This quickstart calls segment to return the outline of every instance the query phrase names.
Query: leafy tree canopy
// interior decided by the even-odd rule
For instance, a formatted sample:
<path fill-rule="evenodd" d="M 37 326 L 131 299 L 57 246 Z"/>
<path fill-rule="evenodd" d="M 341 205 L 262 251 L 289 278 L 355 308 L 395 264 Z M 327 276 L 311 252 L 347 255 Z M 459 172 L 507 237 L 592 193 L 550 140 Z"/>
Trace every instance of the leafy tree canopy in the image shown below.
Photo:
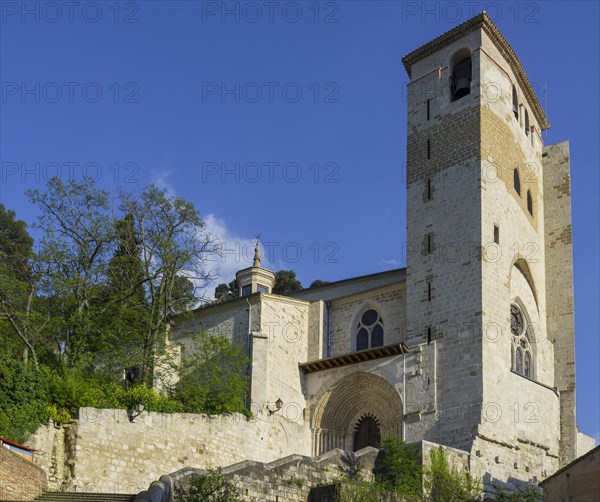
<path fill-rule="evenodd" d="M 301 283 L 296 277 L 296 272 L 292 270 L 281 270 L 276 273 L 276 281 L 272 292 L 276 294 L 286 294 L 302 290 L 303 288 Z"/>

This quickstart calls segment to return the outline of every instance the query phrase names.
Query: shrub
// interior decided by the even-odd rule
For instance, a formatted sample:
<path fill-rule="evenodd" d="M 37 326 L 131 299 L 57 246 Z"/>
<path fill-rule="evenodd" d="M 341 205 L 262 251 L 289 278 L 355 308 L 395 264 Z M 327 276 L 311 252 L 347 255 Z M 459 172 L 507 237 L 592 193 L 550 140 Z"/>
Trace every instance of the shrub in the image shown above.
<path fill-rule="evenodd" d="M 495 486 L 495 500 L 503 502 L 542 502 L 546 500 L 541 489 L 537 486 L 529 485 L 524 487 L 523 486 L 517 487 L 512 491 L 510 492 L 500 487 Z"/>
<path fill-rule="evenodd" d="M 36 372 L 32 366 L 24 365 L 20 360 L 7 357 L 0 360 L 0 435 L 18 442 L 24 442 L 28 434 L 34 432 L 41 423 L 46 423 L 49 417 L 47 393 L 47 381 L 44 374 Z"/>
<path fill-rule="evenodd" d="M 425 486 L 427 493 L 426 500 L 433 502 L 469 502 L 481 500 L 481 489 L 480 485 L 469 473 L 459 469 L 456 465 L 449 465 L 444 448 L 442 446 L 431 451 L 431 466 L 425 477 Z"/>
<path fill-rule="evenodd" d="M 223 476 L 221 468 L 216 469 L 209 469 L 205 475 L 193 476 L 190 482 L 190 487 L 187 495 L 183 498 L 183 502 L 241 502 L 241 498 L 238 494 L 234 485 L 231 481 L 226 480 Z"/>
<path fill-rule="evenodd" d="M 422 489 L 422 480 L 421 482 L 422 471 L 419 459 L 420 454 L 417 447 L 406 443 L 396 436 L 392 436 L 384 439 L 381 446 L 384 451 L 384 455 L 378 464 L 376 471 L 376 480 L 389 490 L 397 491 L 403 494 L 417 496 L 421 495 Z"/>

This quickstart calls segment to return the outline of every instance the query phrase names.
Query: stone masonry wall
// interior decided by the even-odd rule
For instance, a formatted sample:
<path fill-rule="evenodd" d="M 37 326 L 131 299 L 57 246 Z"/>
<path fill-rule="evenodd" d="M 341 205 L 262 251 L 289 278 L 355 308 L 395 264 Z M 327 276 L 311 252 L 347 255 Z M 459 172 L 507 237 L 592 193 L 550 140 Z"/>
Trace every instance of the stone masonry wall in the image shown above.
<path fill-rule="evenodd" d="M 456 41 L 415 63 L 411 71 L 411 81 L 408 85 L 407 194 L 407 277 L 406 285 L 407 343 L 409 347 L 436 342 L 437 346 L 435 383 L 437 390 L 436 413 L 411 415 L 408 430 L 415 429 L 423 432 L 422 438 L 467 450 L 477 428 L 478 414 L 470 411 L 482 404 L 482 344 L 480 335 L 482 322 L 482 285 L 480 251 L 481 235 L 480 144 L 481 135 L 479 106 L 481 99 L 478 50 L 481 44 L 480 34 L 475 32 Z M 472 57 L 471 93 L 453 102 L 449 96 L 449 80 L 453 58 L 468 52 Z"/>
<path fill-rule="evenodd" d="M 312 487 L 334 483 L 338 479 L 344 477 L 344 469 L 354 468 L 358 467 L 365 479 L 370 480 L 379 450 L 368 447 L 354 453 L 338 449 L 332 450 L 314 458 L 297 455 L 293 455 L 267 464 L 247 461 L 236 464 L 223 469 L 224 477 L 232 481 L 245 502 L 305 502 Z M 185 469 L 171 475 L 174 480 L 176 493 L 186 492 L 192 475 L 203 475 L 203 471 L 192 469 Z"/>
<path fill-rule="evenodd" d="M 544 211 L 547 290 L 546 289 L 548 339 L 554 344 L 555 386 L 559 389 L 561 402 L 560 445 L 560 464 L 565 465 L 580 454 L 577 450 L 577 432 L 575 416 L 576 403 L 575 380 L 574 313 L 571 201 L 569 142 L 564 142 L 544 148 L 545 156 L 543 160 L 544 172 L 544 190 L 546 201 Z"/>
<path fill-rule="evenodd" d="M 0 447 L 0 500 L 5 501 L 28 501 L 33 499 L 47 489 L 47 481 L 45 472 L 33 463 L 29 461 L 1 446 Z"/>
<path fill-rule="evenodd" d="M 404 332 L 406 323 L 406 292 L 404 283 L 395 283 L 372 291 L 340 298 L 332 301 L 331 322 L 331 357 L 355 351 L 356 347 L 357 324 L 360 315 L 369 308 L 375 308 L 381 316 L 384 326 L 384 345 L 399 343 L 404 340 L 405 336 Z"/>
<path fill-rule="evenodd" d="M 311 447 L 310 430 L 302 419 L 292 422 L 278 414 L 249 419 L 239 414 L 218 416 L 154 413 L 144 412 L 131 423 L 125 410 L 80 408 L 80 419 L 65 429 L 55 429 L 51 426 L 41 427 L 28 443 L 39 451 L 35 462 L 47 472 L 53 472 L 55 465 L 70 465 L 69 474 L 51 477 L 49 489 L 67 488 L 71 490 L 116 493 L 138 493 L 163 474 L 177 471 L 185 467 L 204 468 L 226 466 L 245 460 L 269 462 L 294 453 L 309 455 Z M 74 437 L 72 450 L 55 447 L 65 442 L 61 437 L 69 430 Z"/>
<path fill-rule="evenodd" d="M 380 450 L 367 447 L 354 453 L 336 448 L 313 458 L 294 455 L 267 464 L 256 462 L 242 462 L 223 469 L 223 476 L 234 483 L 244 502 L 305 502 L 308 498 L 311 488 L 332 484 L 346 477 L 349 472 L 358 471 L 364 481 L 374 481 L 373 473 L 380 455 Z M 179 494 L 187 492 L 191 476 L 204 474 L 204 472 L 196 469 L 184 469 L 171 475 L 175 485 L 175 492 Z M 470 458 L 467 452 L 443 446 L 450 465 L 456 465 L 462 471 L 469 471 Z M 423 464 L 426 472 L 431 464 L 431 451 L 440 447 L 438 444 L 426 441 L 414 443 L 420 451 Z M 347 489 L 352 490 L 351 484 Z"/>
<path fill-rule="evenodd" d="M 487 484 L 501 484 L 508 488 L 515 483 L 540 480 L 558 467 L 558 445 L 560 434 L 559 397 L 554 388 L 554 348 L 546 329 L 546 288 L 544 214 L 545 203 L 553 197 L 544 191 L 545 172 L 541 165 L 542 146 L 538 123 L 532 111 L 534 104 L 527 102 L 524 90 L 518 85 L 514 69 L 485 32 L 480 53 L 480 76 L 482 88 L 496 89 L 495 95 L 482 93 L 481 112 L 481 162 L 482 246 L 483 376 L 483 406 L 475 444 L 472 450 L 475 469 L 487 473 Z M 518 304 L 525 316 L 528 336 L 532 347 L 533 369 L 529 379 L 513 371 L 512 352 L 514 343 L 510 328 L 510 304 Z M 512 87 L 516 89 L 519 106 L 518 118 L 513 114 Z M 515 188 L 514 169 L 519 172 L 520 192 Z M 531 129 L 526 130 L 524 117 L 527 110 Z M 531 214 L 528 207 L 528 193 L 532 203 Z"/>

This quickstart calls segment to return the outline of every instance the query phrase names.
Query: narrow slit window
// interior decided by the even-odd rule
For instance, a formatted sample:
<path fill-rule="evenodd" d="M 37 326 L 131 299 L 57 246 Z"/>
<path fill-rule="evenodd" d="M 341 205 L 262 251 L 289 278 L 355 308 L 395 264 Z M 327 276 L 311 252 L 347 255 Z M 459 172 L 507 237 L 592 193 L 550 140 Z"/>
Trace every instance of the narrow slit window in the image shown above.
<path fill-rule="evenodd" d="M 427 159 L 430 159 L 431 157 L 431 144 L 430 139 L 427 139 Z"/>
<path fill-rule="evenodd" d="M 517 93 L 516 88 L 514 85 L 512 89 L 513 110 L 514 115 L 517 121 L 519 120 L 519 106 Z"/>
<path fill-rule="evenodd" d="M 427 199 L 430 200 L 431 200 L 432 196 L 432 186 L 430 177 L 427 181 Z"/>
<path fill-rule="evenodd" d="M 431 301 L 432 295 L 432 293 L 431 282 L 428 282 L 427 287 L 428 302 L 429 301 Z"/>
<path fill-rule="evenodd" d="M 498 226 L 494 226 L 494 242 L 495 244 L 499 244 L 499 228 Z"/>
<path fill-rule="evenodd" d="M 429 122 L 430 118 L 430 104 L 431 100 L 429 98 L 426 102 L 426 109 L 427 119 Z"/>
<path fill-rule="evenodd" d="M 520 197 L 521 193 L 520 178 L 519 173 L 517 168 L 515 168 L 514 171 L 513 175 L 514 181 L 514 189 Z"/>
<path fill-rule="evenodd" d="M 428 327 L 427 330 L 427 344 L 430 345 L 431 343 L 431 327 Z"/>
<path fill-rule="evenodd" d="M 529 110 L 525 109 L 525 130 L 526 135 L 529 135 L 529 130 L 530 126 L 529 121 L 528 111 Z"/>
<path fill-rule="evenodd" d="M 533 202 L 530 189 L 527 192 L 527 209 L 529 213 L 533 216 Z"/>

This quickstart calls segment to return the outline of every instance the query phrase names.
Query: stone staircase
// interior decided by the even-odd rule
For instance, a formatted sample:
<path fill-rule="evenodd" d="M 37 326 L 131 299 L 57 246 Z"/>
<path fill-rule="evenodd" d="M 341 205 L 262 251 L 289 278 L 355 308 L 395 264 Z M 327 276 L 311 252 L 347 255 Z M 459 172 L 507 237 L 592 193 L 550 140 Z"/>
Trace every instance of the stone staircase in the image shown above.
<path fill-rule="evenodd" d="M 45 492 L 44 494 L 33 500 L 43 502 L 133 502 L 136 496 L 132 495 L 108 493 L 60 492 Z"/>

